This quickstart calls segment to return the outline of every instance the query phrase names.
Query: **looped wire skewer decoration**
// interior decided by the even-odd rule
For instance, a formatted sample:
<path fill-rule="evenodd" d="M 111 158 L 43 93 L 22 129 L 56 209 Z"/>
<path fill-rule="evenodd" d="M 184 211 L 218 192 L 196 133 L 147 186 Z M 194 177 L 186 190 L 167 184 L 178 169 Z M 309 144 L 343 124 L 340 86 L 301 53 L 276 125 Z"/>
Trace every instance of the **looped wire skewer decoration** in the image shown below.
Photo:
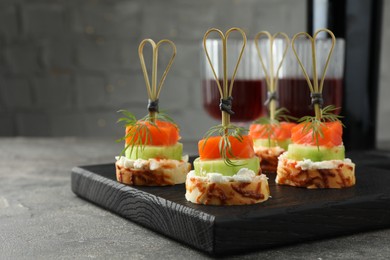
<path fill-rule="evenodd" d="M 319 121 L 322 117 L 322 113 L 321 111 L 323 103 L 322 93 L 324 81 L 331 57 L 335 46 L 336 40 L 335 35 L 329 30 L 324 28 L 317 30 L 314 34 L 312 38 L 309 34 L 305 32 L 301 32 L 294 35 L 292 39 L 292 48 L 295 55 L 301 68 L 310 89 L 312 101 L 312 105 L 314 106 L 315 114 L 316 117 Z M 326 32 L 331 36 L 332 42 L 325 64 L 323 69 L 322 76 L 320 83 L 318 83 L 317 65 L 316 46 L 316 42 L 317 36 L 322 32 Z M 295 47 L 295 43 L 296 39 L 305 35 L 311 42 L 312 58 L 313 82 L 311 82 L 310 77 L 307 72 L 297 52 Z"/>
<path fill-rule="evenodd" d="M 279 72 L 285 59 L 288 49 L 290 41 L 289 37 L 285 33 L 281 32 L 276 33 L 272 35 L 267 31 L 262 31 L 255 35 L 255 44 L 260 62 L 262 66 L 264 72 L 267 85 L 268 94 L 267 95 L 267 99 L 264 105 L 269 106 L 270 115 L 270 119 L 273 120 L 275 119 L 276 104 L 277 98 L 277 88 L 278 78 Z M 280 60 L 278 66 L 277 64 L 276 72 L 274 72 L 274 61 L 273 56 L 274 42 L 277 37 L 280 37 L 285 40 L 286 45 L 283 51 L 281 60 Z M 259 41 L 262 36 L 266 36 L 269 41 L 269 54 L 268 52 L 269 60 L 269 70 L 266 66 L 262 55 L 260 50 Z"/>
<path fill-rule="evenodd" d="M 138 50 L 139 57 L 145 81 L 148 97 L 148 109 L 152 122 L 154 122 L 155 114 L 159 112 L 158 101 L 159 103 L 159 96 L 166 77 L 172 65 L 176 55 L 176 48 L 175 44 L 171 41 L 166 39 L 160 40 L 157 44 L 151 39 L 144 39 L 140 44 Z M 172 54 L 170 59 L 160 80 L 157 85 L 157 75 L 158 55 L 159 47 L 164 44 L 169 44 L 172 48 Z M 150 84 L 149 76 L 146 67 L 143 51 L 144 47 L 148 43 L 151 45 L 152 49 L 152 84 Z"/>
<path fill-rule="evenodd" d="M 230 115 L 234 114 L 231 108 L 231 104 L 233 99 L 231 95 L 232 95 L 233 86 L 237 71 L 239 65 L 246 45 L 247 40 L 245 32 L 239 28 L 233 27 L 226 31 L 225 35 L 221 30 L 214 28 L 209 29 L 205 34 L 203 38 L 203 45 L 207 59 L 210 65 L 213 74 L 216 81 L 221 98 L 220 109 L 222 113 L 222 125 L 227 127 L 230 123 Z M 220 37 L 222 41 L 222 52 L 223 74 L 223 82 L 222 87 L 218 77 L 211 60 L 207 49 L 206 42 L 207 38 L 212 32 L 216 32 Z M 228 61 L 227 50 L 227 43 L 229 36 L 233 31 L 238 31 L 242 36 L 243 40 L 243 44 L 232 75 L 230 79 L 230 85 L 228 81 L 227 65 Z"/>

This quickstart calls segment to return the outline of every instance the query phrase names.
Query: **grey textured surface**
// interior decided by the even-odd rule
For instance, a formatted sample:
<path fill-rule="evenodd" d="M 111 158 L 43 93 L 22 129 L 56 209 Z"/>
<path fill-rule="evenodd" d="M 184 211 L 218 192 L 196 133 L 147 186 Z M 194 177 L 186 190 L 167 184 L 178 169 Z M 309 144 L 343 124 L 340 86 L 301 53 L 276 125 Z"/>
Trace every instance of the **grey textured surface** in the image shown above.
<path fill-rule="evenodd" d="M 70 169 L 77 165 L 108 163 L 113 161 L 113 157 L 122 147 L 110 140 L 71 138 L 1 138 L 0 143 L 0 249 L 2 259 L 74 259 L 93 258 L 106 259 L 204 259 L 209 257 L 201 253 L 119 217 L 79 198 L 73 194 L 70 188 Z M 231 257 L 233 259 L 388 259 L 390 255 L 390 230 L 381 230 L 327 240 L 278 248 Z M 186 152 L 193 153 L 195 146 L 187 144 Z"/>

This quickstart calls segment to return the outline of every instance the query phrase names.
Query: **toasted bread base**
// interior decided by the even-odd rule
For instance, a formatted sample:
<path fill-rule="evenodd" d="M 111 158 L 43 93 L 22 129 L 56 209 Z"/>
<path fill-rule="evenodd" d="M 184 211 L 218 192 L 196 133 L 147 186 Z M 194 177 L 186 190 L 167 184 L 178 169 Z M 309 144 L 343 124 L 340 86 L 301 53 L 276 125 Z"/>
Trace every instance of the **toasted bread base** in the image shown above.
<path fill-rule="evenodd" d="M 355 165 L 352 163 L 346 163 L 341 160 L 337 160 L 333 161 L 335 167 L 331 169 L 311 169 L 303 170 L 301 167 L 297 166 L 297 161 L 289 159 L 283 156 L 281 156 L 278 163 L 276 180 L 275 181 L 277 184 L 308 188 L 308 189 L 329 188 L 345 188 L 354 186 L 356 182 L 355 173 Z"/>
<path fill-rule="evenodd" d="M 279 147 L 273 147 L 269 148 L 265 148 L 255 149 L 255 153 L 260 159 L 260 166 L 263 173 L 276 173 L 278 164 L 278 158 L 281 154 L 285 152 L 285 150 Z"/>
<path fill-rule="evenodd" d="M 188 176 L 186 182 L 186 192 L 185 196 L 187 200 L 195 204 L 214 205 L 243 205 L 259 203 L 266 201 L 269 198 L 270 194 L 267 178 L 263 175 L 261 176 L 256 176 L 252 182 L 239 182 L 235 181 L 216 183 L 210 182 L 204 178 L 200 178 L 195 176 Z"/>
<path fill-rule="evenodd" d="M 116 173 L 117 181 L 127 185 L 150 186 L 166 186 L 170 185 L 181 184 L 185 182 L 187 174 L 191 169 L 191 164 L 187 162 L 182 161 L 177 164 L 167 163 L 162 163 L 160 168 L 152 170 L 147 167 L 143 169 L 125 168 L 124 166 L 120 166 L 116 161 Z"/>

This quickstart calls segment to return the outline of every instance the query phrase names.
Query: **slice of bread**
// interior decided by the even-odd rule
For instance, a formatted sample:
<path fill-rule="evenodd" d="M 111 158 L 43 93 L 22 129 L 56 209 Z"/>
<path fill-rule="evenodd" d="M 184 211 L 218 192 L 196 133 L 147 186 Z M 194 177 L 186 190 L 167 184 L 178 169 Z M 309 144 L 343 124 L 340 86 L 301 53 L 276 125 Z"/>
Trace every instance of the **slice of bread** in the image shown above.
<path fill-rule="evenodd" d="M 286 151 L 283 148 L 279 147 L 274 147 L 268 148 L 262 147 L 260 148 L 255 148 L 255 153 L 260 159 L 260 166 L 263 173 L 276 173 L 277 169 L 278 161 L 278 157 Z"/>
<path fill-rule="evenodd" d="M 116 176 L 118 181 L 124 184 L 130 185 L 149 186 L 163 186 L 179 184 L 184 183 L 186 179 L 187 174 L 191 169 L 191 164 L 186 161 L 168 160 L 160 160 L 158 161 L 151 159 L 147 160 L 144 160 L 141 167 L 134 167 L 134 165 L 130 165 L 122 164 L 120 160 L 115 163 L 116 169 Z"/>
<path fill-rule="evenodd" d="M 186 192 L 185 196 L 187 200 L 195 204 L 214 205 L 242 205 L 259 203 L 268 200 L 270 194 L 267 177 L 263 174 L 254 177 L 251 182 L 234 181 L 218 182 L 211 182 L 208 178 L 196 176 L 192 170 L 187 176 L 186 185 Z"/>
<path fill-rule="evenodd" d="M 354 186 L 356 182 L 355 173 L 355 164 L 348 160 L 334 160 L 321 162 L 326 164 L 326 167 L 316 166 L 318 167 L 308 167 L 304 165 L 304 161 L 299 161 L 288 159 L 286 153 L 279 157 L 279 161 L 277 169 L 276 183 L 278 184 L 287 185 L 311 189 L 326 188 L 344 188 Z M 318 162 L 317 165 L 321 165 Z"/>

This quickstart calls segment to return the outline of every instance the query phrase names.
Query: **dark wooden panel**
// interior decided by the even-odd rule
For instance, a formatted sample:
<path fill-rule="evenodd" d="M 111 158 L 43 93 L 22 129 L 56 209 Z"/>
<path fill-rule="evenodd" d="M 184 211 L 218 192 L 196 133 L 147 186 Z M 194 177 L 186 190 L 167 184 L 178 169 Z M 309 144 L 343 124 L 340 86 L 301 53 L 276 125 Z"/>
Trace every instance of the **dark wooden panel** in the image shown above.
<path fill-rule="evenodd" d="M 350 154 L 357 165 L 357 183 L 355 187 L 342 190 L 309 190 L 298 188 L 275 185 L 274 176 L 269 176 L 270 187 L 272 198 L 267 202 L 256 205 L 222 207 L 197 205 L 187 202 L 184 197 L 185 189 L 184 185 L 177 185 L 173 187 L 129 187 L 115 181 L 115 169 L 113 164 L 87 166 L 74 168 L 72 172 L 72 189 L 77 195 L 139 224 L 198 249 L 211 254 L 227 254 L 255 250 L 282 245 L 354 233 L 374 229 L 390 227 L 390 190 L 387 186 L 390 182 L 390 162 L 388 156 L 372 152 L 359 152 Z"/>
<path fill-rule="evenodd" d="M 149 192 L 139 189 L 121 184 L 108 175 L 115 173 L 114 163 L 107 165 L 98 165 L 90 167 L 77 167 L 72 170 L 71 182 L 73 192 L 82 197 L 104 208 L 120 215 L 125 218 L 158 232 L 207 252 L 213 252 L 213 226 L 215 217 L 204 212 L 192 209 L 180 203 L 175 202 L 178 198 L 181 199 L 184 191 L 184 185 L 178 185 L 173 187 L 159 188 L 151 188 Z M 106 173 L 101 175 L 93 172 Z M 158 195 L 164 194 L 164 197 Z"/>

